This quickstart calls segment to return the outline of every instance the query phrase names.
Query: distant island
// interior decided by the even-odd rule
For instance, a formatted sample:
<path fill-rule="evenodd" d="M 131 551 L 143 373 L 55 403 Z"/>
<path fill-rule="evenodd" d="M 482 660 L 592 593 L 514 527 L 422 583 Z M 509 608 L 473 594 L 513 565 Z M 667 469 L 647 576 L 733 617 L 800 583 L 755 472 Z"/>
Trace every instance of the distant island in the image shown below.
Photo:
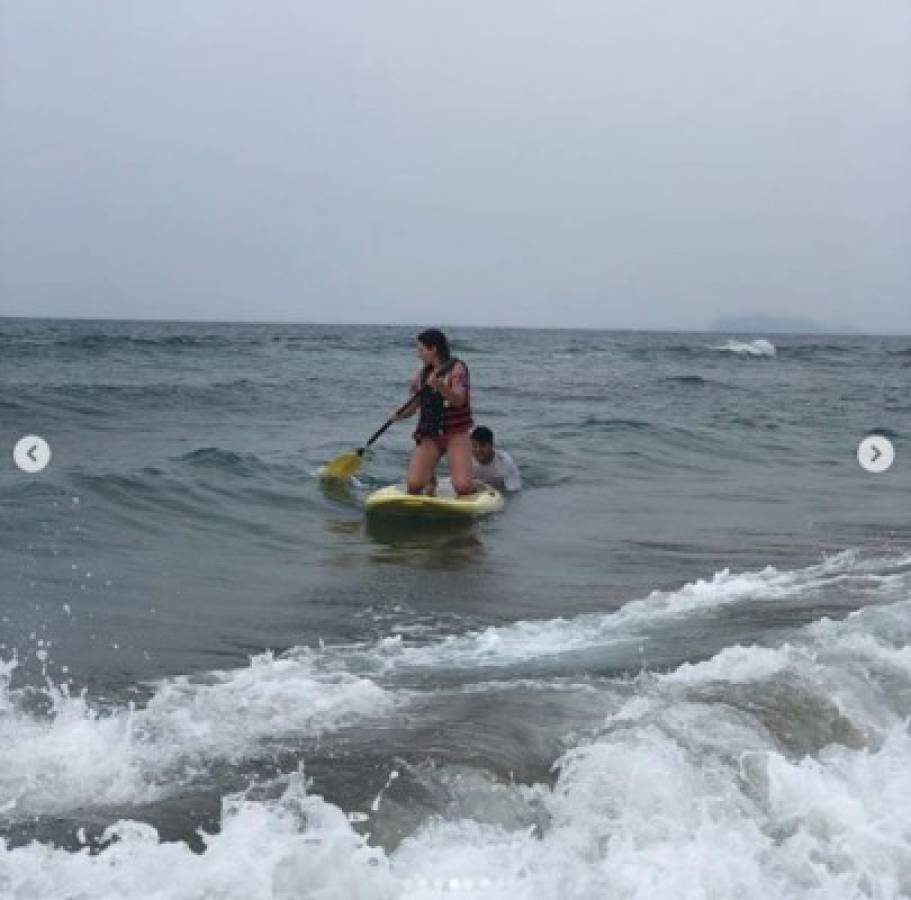
<path fill-rule="evenodd" d="M 764 334 L 773 333 L 835 334 L 858 334 L 859 330 L 850 326 L 821 323 L 808 317 L 760 315 L 747 315 L 743 316 L 718 318 L 711 323 L 709 330 L 713 332 L 728 332 Z"/>

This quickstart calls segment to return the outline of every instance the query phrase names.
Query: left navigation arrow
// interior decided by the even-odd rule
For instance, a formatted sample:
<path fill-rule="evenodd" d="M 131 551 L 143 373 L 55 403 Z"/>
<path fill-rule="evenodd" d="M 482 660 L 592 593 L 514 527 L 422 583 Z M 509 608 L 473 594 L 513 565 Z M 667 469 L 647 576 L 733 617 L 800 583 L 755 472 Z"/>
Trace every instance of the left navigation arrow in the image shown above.
<path fill-rule="evenodd" d="M 37 435 L 26 435 L 18 440 L 13 450 L 13 459 L 19 469 L 29 474 L 37 474 L 47 467 L 51 459 L 51 451 L 47 441 Z"/>

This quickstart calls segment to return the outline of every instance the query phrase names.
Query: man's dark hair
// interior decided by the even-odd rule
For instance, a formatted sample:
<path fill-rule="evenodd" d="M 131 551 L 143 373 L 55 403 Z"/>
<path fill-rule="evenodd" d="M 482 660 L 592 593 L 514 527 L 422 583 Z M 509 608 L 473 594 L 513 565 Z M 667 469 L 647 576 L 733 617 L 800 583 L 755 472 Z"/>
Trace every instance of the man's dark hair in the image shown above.
<path fill-rule="evenodd" d="M 471 432 L 470 439 L 482 444 L 488 444 L 493 445 L 494 439 L 493 431 L 485 426 L 478 426 Z"/>

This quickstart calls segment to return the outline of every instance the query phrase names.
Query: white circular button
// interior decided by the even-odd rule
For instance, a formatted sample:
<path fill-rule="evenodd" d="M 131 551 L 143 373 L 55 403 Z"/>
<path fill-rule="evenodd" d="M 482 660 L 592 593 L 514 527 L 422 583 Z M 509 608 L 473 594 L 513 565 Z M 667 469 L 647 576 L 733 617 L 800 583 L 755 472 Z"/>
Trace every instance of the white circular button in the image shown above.
<path fill-rule="evenodd" d="M 14 447 L 13 454 L 14 461 L 20 470 L 30 474 L 35 474 L 40 472 L 50 463 L 52 453 L 48 444 L 41 436 L 28 435 L 19 439 Z"/>
<path fill-rule="evenodd" d="M 882 435 L 872 434 L 861 441 L 857 450 L 858 463 L 867 471 L 873 473 L 882 473 L 889 469 L 894 462 L 895 454 L 894 448 L 889 439 Z"/>

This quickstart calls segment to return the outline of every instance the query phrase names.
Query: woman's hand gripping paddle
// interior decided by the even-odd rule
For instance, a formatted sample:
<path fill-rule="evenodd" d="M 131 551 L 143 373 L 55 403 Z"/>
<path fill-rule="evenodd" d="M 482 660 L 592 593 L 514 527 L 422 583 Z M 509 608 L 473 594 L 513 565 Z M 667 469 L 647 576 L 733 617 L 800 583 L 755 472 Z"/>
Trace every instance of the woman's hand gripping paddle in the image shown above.
<path fill-rule="evenodd" d="M 339 479 L 346 480 L 352 476 L 361 466 L 365 452 L 390 426 L 395 419 L 390 417 L 367 441 L 365 445 L 352 452 L 343 453 L 331 460 L 324 468 L 321 473 L 321 477 L 325 479 Z M 429 385 L 425 385 L 395 412 L 396 416 L 402 414 L 412 403 L 420 398 Z M 450 359 L 434 373 L 437 378 L 446 374 L 456 363 L 457 359 Z"/>

